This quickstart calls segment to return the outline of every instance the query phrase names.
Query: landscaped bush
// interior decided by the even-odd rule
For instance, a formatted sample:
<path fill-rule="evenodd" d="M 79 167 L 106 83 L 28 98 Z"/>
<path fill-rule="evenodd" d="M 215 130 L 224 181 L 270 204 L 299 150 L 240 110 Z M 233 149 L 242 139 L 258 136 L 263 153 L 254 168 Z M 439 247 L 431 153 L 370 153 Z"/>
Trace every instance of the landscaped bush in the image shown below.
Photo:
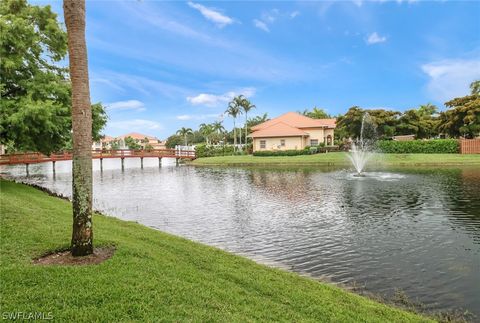
<path fill-rule="evenodd" d="M 306 155 L 311 154 L 310 149 L 310 147 L 307 151 L 307 149 L 301 150 L 287 150 L 267 151 L 259 151 L 253 152 L 253 156 L 291 156 Z"/>
<path fill-rule="evenodd" d="M 454 139 L 437 139 L 435 140 L 423 140 L 401 141 L 387 141 L 385 140 L 377 142 L 377 147 L 380 152 L 387 153 L 459 153 L 459 144 L 458 140 Z"/>
<path fill-rule="evenodd" d="M 204 144 L 200 144 L 202 145 L 196 145 L 195 149 L 197 158 L 198 157 L 211 157 L 218 156 L 233 155 L 234 153 L 233 148 L 234 147 L 229 145 L 219 146 L 208 146 Z"/>

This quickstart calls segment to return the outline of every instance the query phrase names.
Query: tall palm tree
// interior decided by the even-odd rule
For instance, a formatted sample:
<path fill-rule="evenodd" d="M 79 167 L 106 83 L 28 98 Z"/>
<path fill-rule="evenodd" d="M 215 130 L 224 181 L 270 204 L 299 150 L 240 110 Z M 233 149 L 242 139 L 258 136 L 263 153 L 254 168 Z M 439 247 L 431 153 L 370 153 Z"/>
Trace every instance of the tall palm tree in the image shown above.
<path fill-rule="evenodd" d="M 211 124 L 213 131 L 214 134 L 220 135 L 225 132 L 225 130 L 224 126 L 223 126 L 221 121 L 215 121 L 215 122 Z"/>
<path fill-rule="evenodd" d="M 308 116 L 309 112 L 309 110 L 307 109 L 302 110 L 304 111 L 299 111 L 298 109 L 297 113 L 298 113 L 305 116 Z"/>
<path fill-rule="evenodd" d="M 72 122 L 73 144 L 72 186 L 73 222 L 71 248 L 72 256 L 83 256 L 93 253 L 92 203 L 92 114 L 90 98 L 87 53 L 85 34 L 85 0 L 64 0 L 63 4 L 65 24 L 67 28 L 70 76 L 72 87 Z"/>
<path fill-rule="evenodd" d="M 257 116 L 248 120 L 247 122 L 250 127 L 252 127 L 260 124 L 270 119 L 268 119 L 268 115 L 269 114 L 265 113 L 261 116 Z"/>
<path fill-rule="evenodd" d="M 214 121 L 216 122 L 212 123 L 213 132 L 218 133 L 216 134 L 220 134 L 225 131 L 225 130 L 224 126 L 223 126 L 221 121 Z"/>
<path fill-rule="evenodd" d="M 209 137 L 214 131 L 212 125 L 203 123 L 201 125 L 200 123 L 199 129 L 200 133 L 205 137 L 207 145 L 210 144 L 209 141 Z"/>
<path fill-rule="evenodd" d="M 323 108 L 319 108 L 315 106 L 312 111 L 312 112 L 307 113 L 306 116 L 316 119 L 326 119 L 330 118 L 330 116 Z"/>
<path fill-rule="evenodd" d="M 228 109 L 224 112 L 233 117 L 233 126 L 234 146 L 234 152 L 236 149 L 236 144 L 237 140 L 236 135 L 236 118 L 240 113 L 241 115 L 241 111 L 242 97 L 238 96 L 233 98 L 233 99 L 229 104 Z"/>
<path fill-rule="evenodd" d="M 193 134 L 193 132 L 191 128 L 187 128 L 183 127 L 177 131 L 177 135 L 179 135 L 184 137 L 185 146 L 189 145 L 188 144 L 187 140 L 187 136 L 190 134 Z"/>
<path fill-rule="evenodd" d="M 247 144 L 248 126 L 248 112 L 257 107 L 251 103 L 248 99 L 244 98 L 243 97 L 241 108 L 242 106 L 243 111 L 245 114 L 245 144 Z"/>

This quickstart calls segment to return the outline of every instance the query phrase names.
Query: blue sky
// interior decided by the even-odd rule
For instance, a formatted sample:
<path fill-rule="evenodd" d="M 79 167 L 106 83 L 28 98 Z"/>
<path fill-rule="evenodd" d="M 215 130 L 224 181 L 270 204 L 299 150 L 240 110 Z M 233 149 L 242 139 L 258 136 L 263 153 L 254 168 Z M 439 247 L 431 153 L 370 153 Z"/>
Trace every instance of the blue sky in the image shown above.
<path fill-rule="evenodd" d="M 87 1 L 87 37 L 92 101 L 107 104 L 110 118 L 105 134 L 115 135 L 136 131 L 165 138 L 182 126 L 196 128 L 199 124 L 219 120 L 232 96 L 245 93 L 258 108 L 251 115 L 267 113 L 271 117 L 290 111 L 301 110 L 315 106 L 323 108 L 332 114 L 344 113 L 353 105 L 369 108 L 388 108 L 403 110 L 430 102 L 442 108 L 445 100 L 468 93 L 469 82 L 480 77 L 480 1 L 365 1 L 357 0 L 328 2 L 222 1 L 218 2 L 144 1 L 117 2 L 109 1 Z M 64 21 L 61 2 L 51 2 L 52 7 Z M 225 116 L 225 127 L 231 127 L 231 119 Z"/>

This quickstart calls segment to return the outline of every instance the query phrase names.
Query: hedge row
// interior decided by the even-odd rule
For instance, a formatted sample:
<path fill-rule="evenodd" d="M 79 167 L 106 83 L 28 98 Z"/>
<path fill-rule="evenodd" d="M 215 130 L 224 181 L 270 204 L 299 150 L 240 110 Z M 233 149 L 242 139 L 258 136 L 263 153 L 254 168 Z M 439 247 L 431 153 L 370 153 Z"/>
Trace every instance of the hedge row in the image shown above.
<path fill-rule="evenodd" d="M 198 157 L 212 157 L 216 156 L 233 155 L 233 146 L 226 145 L 221 147 L 208 146 L 203 144 L 199 145 L 196 145 L 195 150 L 197 158 Z"/>
<path fill-rule="evenodd" d="M 253 152 L 253 156 L 292 156 L 305 155 L 312 154 L 312 153 L 309 148 L 304 150 L 287 150 L 267 151 L 259 151 Z"/>
<path fill-rule="evenodd" d="M 387 140 L 377 142 L 377 147 L 380 152 L 387 153 L 459 153 L 459 144 L 458 140 L 454 139 L 436 139 L 434 140 L 423 140 L 401 141 L 392 141 L 394 140 L 386 141 Z"/>

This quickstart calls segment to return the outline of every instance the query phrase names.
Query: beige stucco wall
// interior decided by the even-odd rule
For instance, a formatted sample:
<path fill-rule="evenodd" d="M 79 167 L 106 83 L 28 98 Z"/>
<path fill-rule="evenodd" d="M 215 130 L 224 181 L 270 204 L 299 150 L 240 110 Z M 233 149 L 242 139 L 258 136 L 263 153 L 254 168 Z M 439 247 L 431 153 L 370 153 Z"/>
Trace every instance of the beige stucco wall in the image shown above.
<path fill-rule="evenodd" d="M 310 139 L 317 139 L 319 143 L 327 143 L 326 139 L 329 134 L 332 138 L 331 145 L 333 145 L 334 129 L 305 128 L 302 128 L 303 131 L 310 135 L 306 137 L 280 137 L 258 138 L 253 138 L 253 151 L 268 150 L 289 150 L 302 149 L 306 146 L 310 146 Z M 266 148 L 262 149 L 260 147 L 260 140 L 266 140 Z M 279 147 L 281 139 L 285 139 L 285 147 Z"/>
<path fill-rule="evenodd" d="M 310 140 L 315 139 L 317 139 L 319 144 L 324 142 L 324 129 L 314 128 L 302 128 L 302 132 L 303 131 L 309 134 L 309 137 L 305 138 L 305 145 L 310 146 Z"/>
<path fill-rule="evenodd" d="M 253 138 L 253 151 L 272 150 L 289 150 L 302 149 L 305 147 L 303 138 L 299 136 L 297 137 L 280 137 L 258 138 Z M 265 148 L 260 148 L 260 141 L 265 139 L 266 143 Z M 285 146 L 280 146 L 281 140 L 285 140 Z"/>
<path fill-rule="evenodd" d="M 326 138 L 330 135 L 332 139 L 332 140 L 331 144 L 334 145 L 334 129 L 325 129 L 325 133 L 324 134 L 325 138 Z"/>

